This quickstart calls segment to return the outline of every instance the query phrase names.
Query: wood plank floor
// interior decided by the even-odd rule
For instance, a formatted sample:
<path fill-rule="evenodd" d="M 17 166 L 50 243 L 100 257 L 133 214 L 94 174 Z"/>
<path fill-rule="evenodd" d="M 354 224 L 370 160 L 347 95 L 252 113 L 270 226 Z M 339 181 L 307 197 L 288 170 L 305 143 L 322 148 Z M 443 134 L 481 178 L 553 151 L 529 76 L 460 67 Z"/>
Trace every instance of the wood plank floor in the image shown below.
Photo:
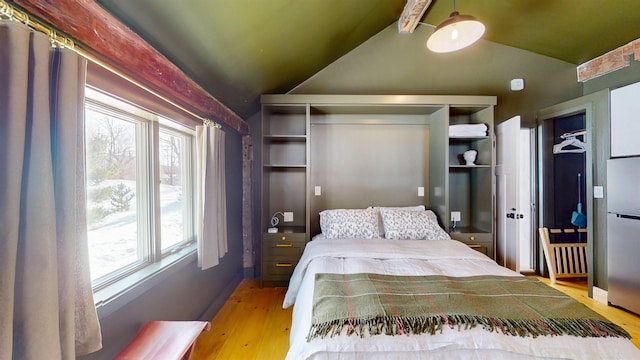
<path fill-rule="evenodd" d="M 287 352 L 291 319 L 291 308 L 283 310 L 282 304 L 286 288 L 259 288 L 259 280 L 253 279 L 245 279 L 241 283 L 212 321 L 212 326 L 210 331 L 201 335 L 197 342 L 192 358 L 193 360 L 212 359 L 284 359 Z M 566 293 L 607 318 L 625 328 L 632 336 L 633 343 L 640 348 L 640 316 L 609 306 L 600 303 L 588 297 L 585 282 L 572 280 L 573 281 L 558 281 L 554 287 Z M 549 279 L 538 277 L 544 282 L 549 284 Z"/>
<path fill-rule="evenodd" d="M 288 350 L 289 334 L 292 307 L 283 311 L 282 305 L 286 288 L 260 288 L 258 279 L 244 279 L 212 321 L 211 330 L 202 334 L 197 341 L 191 360 L 212 359 L 284 359 Z"/>

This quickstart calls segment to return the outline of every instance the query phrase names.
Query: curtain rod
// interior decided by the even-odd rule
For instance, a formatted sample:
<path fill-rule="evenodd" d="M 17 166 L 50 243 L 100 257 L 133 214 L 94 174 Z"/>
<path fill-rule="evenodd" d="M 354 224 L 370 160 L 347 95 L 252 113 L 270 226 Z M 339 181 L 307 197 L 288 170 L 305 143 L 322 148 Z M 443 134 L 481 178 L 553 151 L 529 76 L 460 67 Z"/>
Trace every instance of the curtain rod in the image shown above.
<path fill-rule="evenodd" d="M 8 20 L 17 21 L 26 25 L 31 28 L 48 36 L 53 45 L 67 48 L 75 50 L 75 45 L 74 41 L 48 26 L 29 16 L 29 14 L 23 11 L 18 9 L 2 0 L 0 0 L 0 15 L 4 15 Z"/>
<path fill-rule="evenodd" d="M 91 61 L 137 86 L 186 113 L 202 121 L 204 126 L 208 126 L 218 128 L 222 128 L 221 124 L 207 118 L 201 116 L 181 106 L 161 95 L 102 61 L 76 45 L 72 39 L 61 33 L 54 28 L 43 23 L 28 14 L 28 13 L 9 4 L 3 0 L 0 0 L 0 19 L 6 18 L 8 20 L 19 22 L 39 32 L 46 34 L 50 39 L 52 46 L 63 48 L 67 48 L 74 51 L 79 55 Z"/>

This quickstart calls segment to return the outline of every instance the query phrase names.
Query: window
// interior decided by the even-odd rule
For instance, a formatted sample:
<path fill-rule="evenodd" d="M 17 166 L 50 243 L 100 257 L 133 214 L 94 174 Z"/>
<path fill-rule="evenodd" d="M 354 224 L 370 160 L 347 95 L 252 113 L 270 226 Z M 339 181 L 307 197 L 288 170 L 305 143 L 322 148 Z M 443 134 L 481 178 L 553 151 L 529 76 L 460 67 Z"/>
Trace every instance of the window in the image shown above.
<path fill-rule="evenodd" d="M 91 88 L 86 88 L 85 119 L 88 241 L 92 281 L 95 289 L 100 289 L 161 260 L 176 251 L 194 243 L 193 192 L 194 132 L 169 120 Z"/>
<path fill-rule="evenodd" d="M 185 237 L 189 238 L 193 237 L 192 231 L 193 227 L 184 225 L 192 223 L 190 210 L 193 206 L 191 201 L 193 197 L 189 193 L 184 194 L 186 189 L 185 185 L 191 182 L 190 151 L 191 138 L 185 134 L 161 127 L 159 136 L 160 196 L 161 250 L 167 251 L 183 242 Z"/>

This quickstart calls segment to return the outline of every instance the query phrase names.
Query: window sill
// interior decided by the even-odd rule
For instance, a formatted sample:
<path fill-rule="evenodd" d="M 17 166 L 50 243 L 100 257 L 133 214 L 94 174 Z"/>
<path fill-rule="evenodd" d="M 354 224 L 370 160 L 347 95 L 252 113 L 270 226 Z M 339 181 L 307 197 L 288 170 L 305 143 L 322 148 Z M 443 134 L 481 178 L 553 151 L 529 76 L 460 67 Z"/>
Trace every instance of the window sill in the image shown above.
<path fill-rule="evenodd" d="M 115 312 L 153 287 L 160 283 L 176 271 L 197 260 L 196 245 L 195 243 L 175 253 L 165 257 L 160 261 L 150 265 L 94 293 L 94 300 L 99 319 L 105 317 Z"/>

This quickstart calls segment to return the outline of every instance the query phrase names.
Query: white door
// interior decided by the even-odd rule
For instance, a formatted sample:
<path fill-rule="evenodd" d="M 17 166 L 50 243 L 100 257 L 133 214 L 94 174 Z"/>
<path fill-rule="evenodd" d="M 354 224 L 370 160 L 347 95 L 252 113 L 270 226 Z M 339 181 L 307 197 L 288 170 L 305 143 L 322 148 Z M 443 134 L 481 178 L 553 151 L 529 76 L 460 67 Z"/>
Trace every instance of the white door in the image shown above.
<path fill-rule="evenodd" d="M 516 271 L 520 271 L 520 250 L 522 238 L 520 227 L 521 221 L 525 213 L 530 213 L 523 211 L 520 192 L 521 188 L 520 179 L 521 152 L 520 145 L 521 139 L 520 116 L 516 116 L 496 126 L 496 163 L 497 211 L 496 260 L 499 264 Z"/>

